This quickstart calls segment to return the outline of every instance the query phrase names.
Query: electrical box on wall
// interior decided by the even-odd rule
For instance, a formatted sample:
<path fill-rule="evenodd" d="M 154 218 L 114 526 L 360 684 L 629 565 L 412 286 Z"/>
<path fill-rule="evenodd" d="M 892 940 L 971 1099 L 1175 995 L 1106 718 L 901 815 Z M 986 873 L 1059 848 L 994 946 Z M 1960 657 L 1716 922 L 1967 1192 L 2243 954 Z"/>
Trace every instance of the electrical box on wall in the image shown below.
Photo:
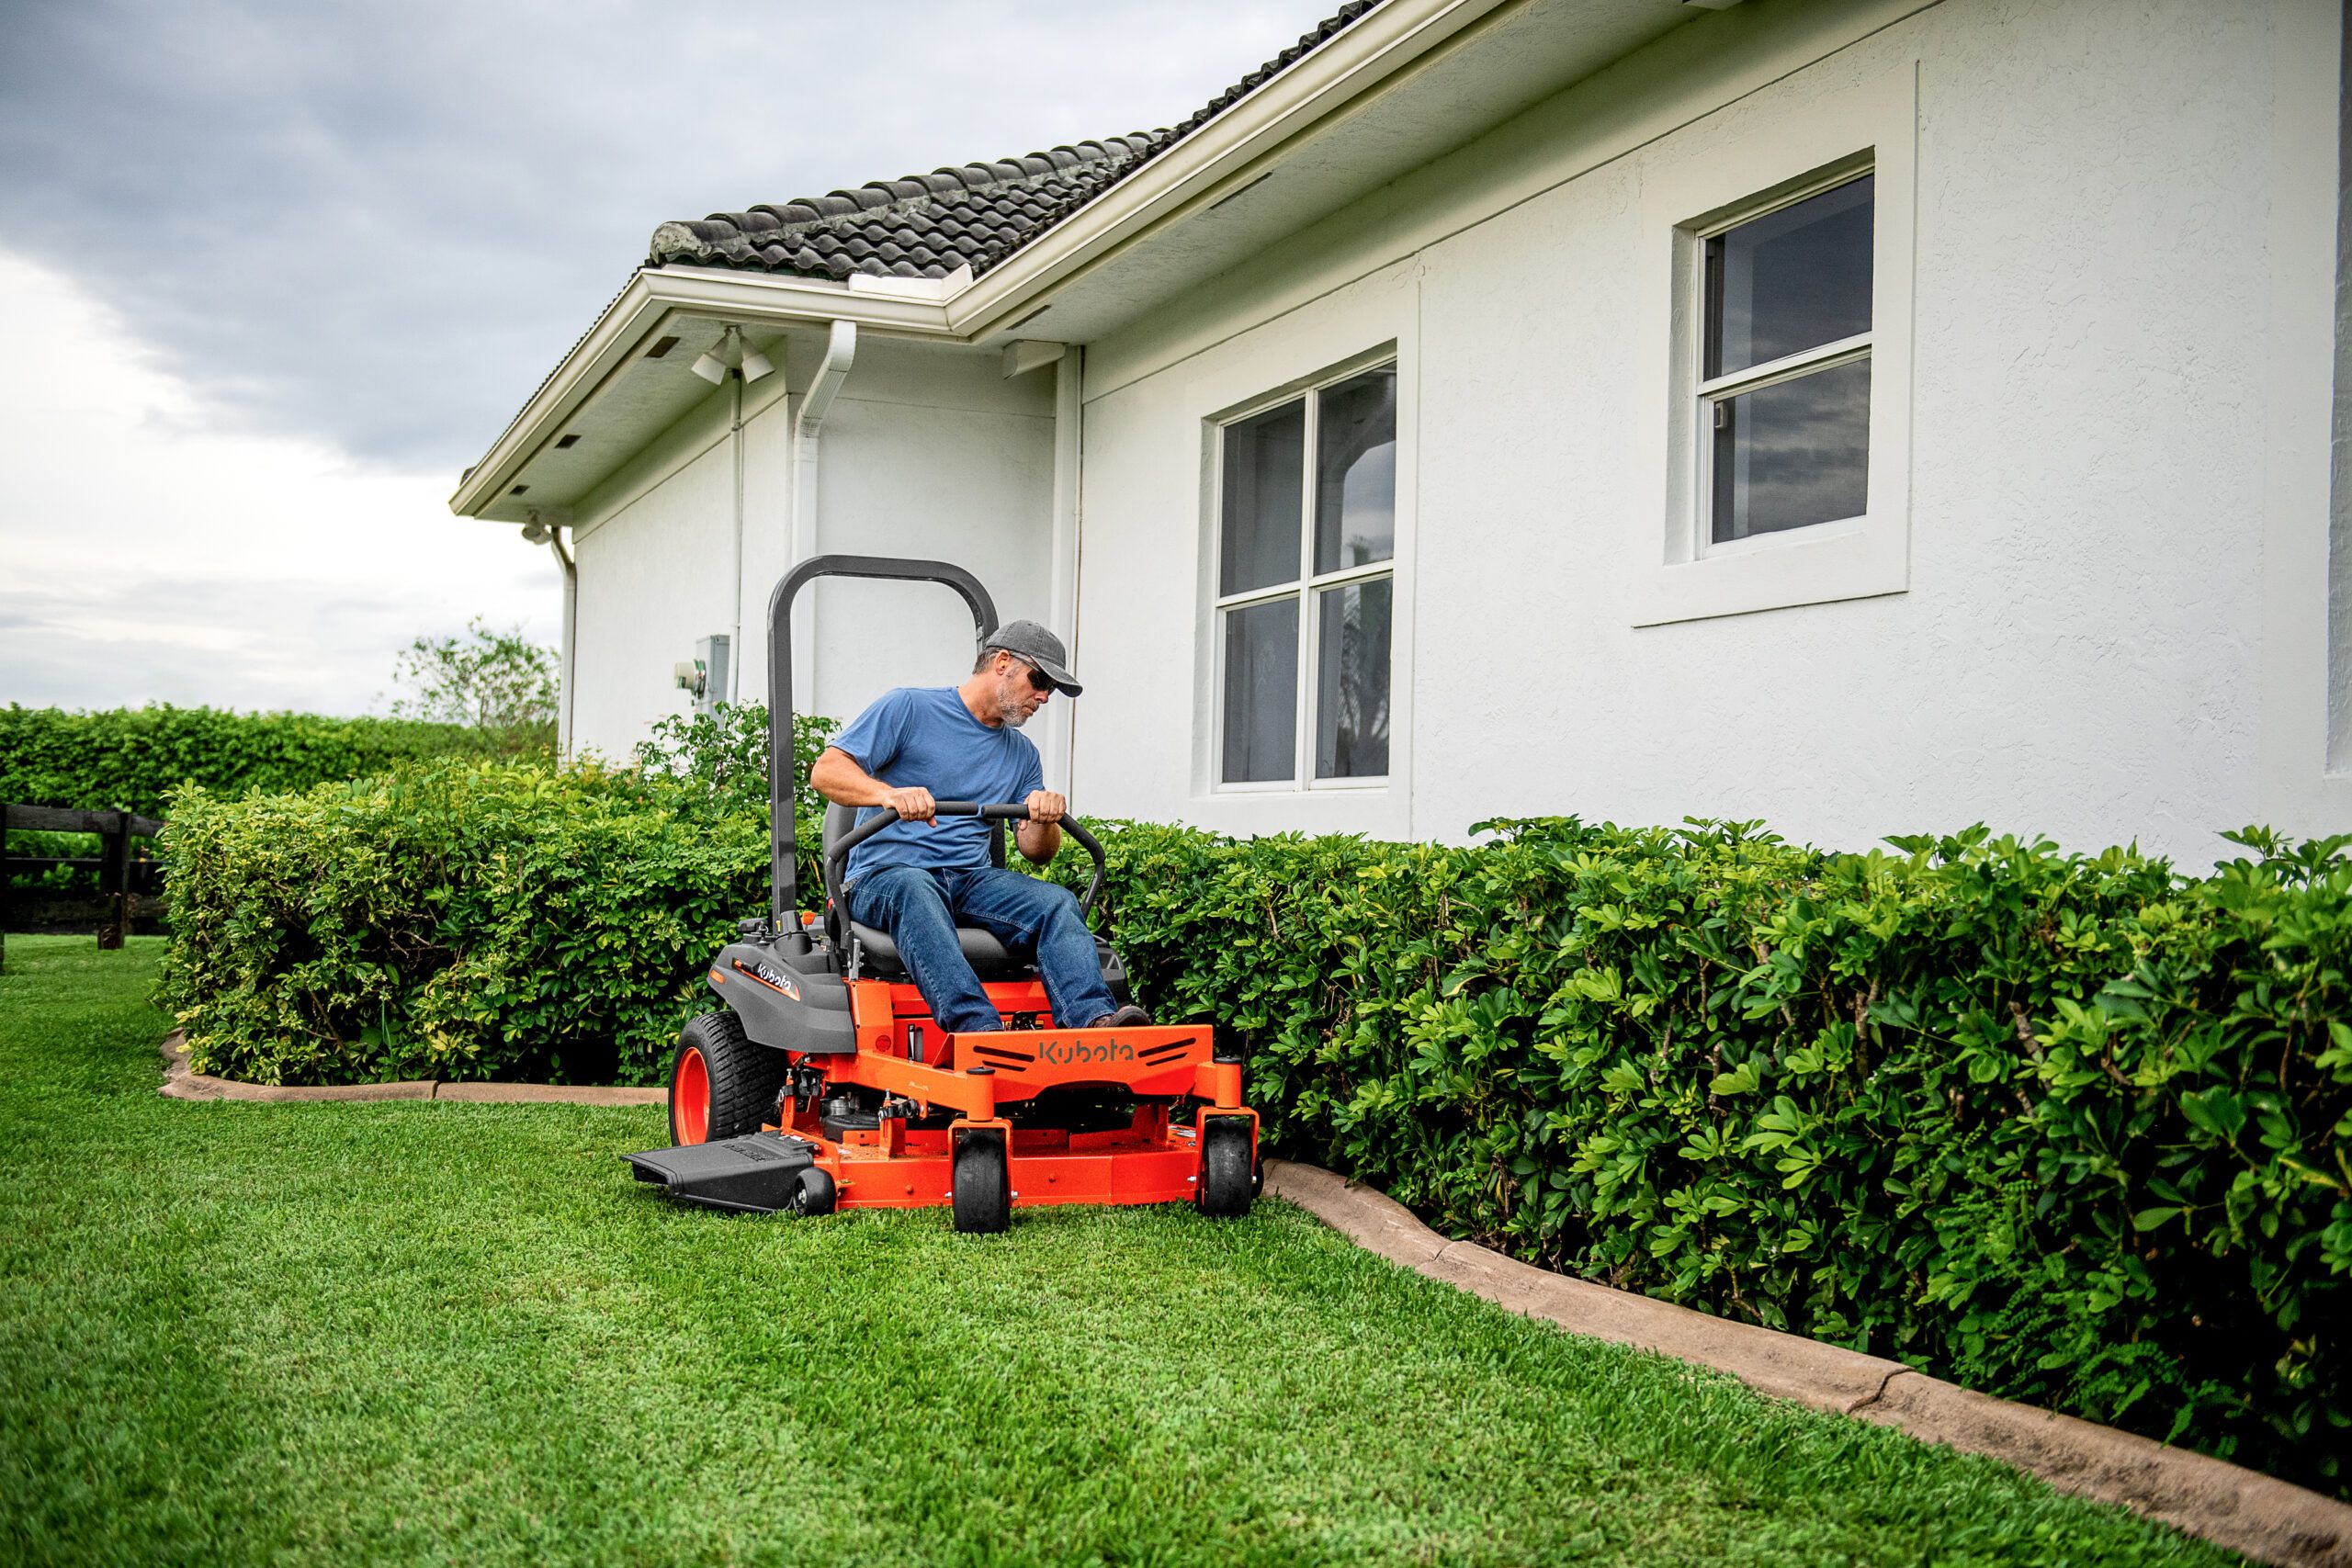
<path fill-rule="evenodd" d="M 728 700 L 729 675 L 730 637 L 725 634 L 716 634 L 696 641 L 696 656 L 692 661 L 679 661 L 673 667 L 677 685 L 693 694 L 695 712 L 707 714 Z"/>

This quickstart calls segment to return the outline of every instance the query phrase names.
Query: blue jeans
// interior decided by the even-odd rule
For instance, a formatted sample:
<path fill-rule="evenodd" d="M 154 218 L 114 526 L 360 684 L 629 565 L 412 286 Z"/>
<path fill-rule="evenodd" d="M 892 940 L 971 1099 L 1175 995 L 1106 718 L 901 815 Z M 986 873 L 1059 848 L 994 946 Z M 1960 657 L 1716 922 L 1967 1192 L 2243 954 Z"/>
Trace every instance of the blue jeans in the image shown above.
<path fill-rule="evenodd" d="M 1074 895 L 1056 885 L 1001 868 L 937 869 L 899 866 L 869 872 L 847 890 L 852 919 L 888 932 L 939 1025 L 953 1032 L 1000 1030 L 1003 1023 L 959 947 L 955 930 L 958 923 L 986 929 L 1017 956 L 1035 955 L 1055 1019 L 1061 1027 L 1083 1027 L 1114 1011 L 1114 1004 L 1102 976 L 1096 948 Z"/>

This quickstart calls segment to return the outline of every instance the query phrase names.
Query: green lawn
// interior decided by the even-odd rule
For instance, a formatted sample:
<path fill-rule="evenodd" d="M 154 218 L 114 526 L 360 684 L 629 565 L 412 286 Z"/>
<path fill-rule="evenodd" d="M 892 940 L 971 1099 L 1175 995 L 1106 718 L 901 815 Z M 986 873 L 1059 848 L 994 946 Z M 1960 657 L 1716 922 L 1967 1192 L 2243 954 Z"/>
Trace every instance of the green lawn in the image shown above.
<path fill-rule="evenodd" d="M 633 1181 L 618 1153 L 662 1140 L 660 1111 L 545 1106 L 184 1104 L 157 1098 L 156 1042 L 168 1021 L 146 1002 L 160 944 L 99 954 L 88 938 L 9 938 L 0 1010 L 0 1561 L 866 1563 L 2216 1562 L 2227 1555 L 2013 1473 L 1873 1427 L 1758 1399 L 1729 1380 L 1543 1327 L 1369 1258 L 1281 1202 L 1221 1225 L 1178 1209 L 1025 1211 L 1007 1237 L 957 1237 L 939 1212 L 797 1223 L 674 1208 Z"/>

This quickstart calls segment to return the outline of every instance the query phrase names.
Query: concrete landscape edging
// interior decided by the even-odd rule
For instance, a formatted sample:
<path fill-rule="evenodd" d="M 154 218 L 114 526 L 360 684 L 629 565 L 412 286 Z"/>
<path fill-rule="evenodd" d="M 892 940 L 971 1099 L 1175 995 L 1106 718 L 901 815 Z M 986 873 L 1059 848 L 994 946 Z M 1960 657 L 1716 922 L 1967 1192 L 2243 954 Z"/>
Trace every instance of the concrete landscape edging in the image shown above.
<path fill-rule="evenodd" d="M 1897 1428 L 1918 1438 L 1991 1457 L 2038 1476 L 2063 1492 L 2117 1505 L 2260 1561 L 2288 1568 L 2352 1568 L 2352 1506 L 2221 1460 L 2058 1414 L 1987 1396 L 1919 1373 L 1904 1364 L 1561 1275 L 1436 1233 L 1385 1193 L 1312 1165 L 1269 1159 L 1264 1191 L 1296 1203 L 1329 1227 L 1381 1257 L 1526 1315 L 1550 1321 L 1573 1332 L 1657 1352 L 1736 1376 L 1758 1393 Z"/>
<path fill-rule="evenodd" d="M 230 1100 L 271 1102 L 431 1100 L 483 1103 L 559 1103 L 600 1106 L 656 1105 L 665 1103 L 666 1090 L 659 1088 L 403 1080 L 382 1083 L 326 1087 L 261 1085 L 193 1072 L 189 1065 L 189 1050 L 182 1032 L 175 1031 L 162 1041 L 164 1081 L 158 1091 L 165 1097 L 187 1100 Z"/>

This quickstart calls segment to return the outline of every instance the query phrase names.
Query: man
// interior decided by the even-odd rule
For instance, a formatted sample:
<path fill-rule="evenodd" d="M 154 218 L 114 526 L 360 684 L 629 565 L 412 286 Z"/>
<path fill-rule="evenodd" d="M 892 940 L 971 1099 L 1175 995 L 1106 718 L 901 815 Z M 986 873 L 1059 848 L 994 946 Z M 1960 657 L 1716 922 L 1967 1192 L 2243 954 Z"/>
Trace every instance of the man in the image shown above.
<path fill-rule="evenodd" d="M 1080 695 L 1060 639 L 1036 622 L 1021 619 L 988 637 L 971 675 L 956 687 L 894 689 L 838 734 L 811 769 L 810 783 L 830 800 L 844 806 L 895 808 L 900 819 L 852 851 L 845 885 L 851 919 L 888 931 L 940 1026 L 955 1033 L 1000 1030 L 1003 1024 L 955 938 L 957 923 L 987 929 L 1011 950 L 1034 953 L 1057 1022 L 1068 1027 L 1132 1026 L 1149 1022 L 1142 1009 L 1114 1007 L 1076 897 L 1058 886 L 989 864 L 992 825 L 976 818 L 937 818 L 935 799 L 1026 804 L 1029 817 L 1015 827 L 1016 845 L 1029 861 L 1045 865 L 1059 849 L 1066 798 L 1045 789 L 1037 749 L 1017 730 L 1058 691 Z"/>

